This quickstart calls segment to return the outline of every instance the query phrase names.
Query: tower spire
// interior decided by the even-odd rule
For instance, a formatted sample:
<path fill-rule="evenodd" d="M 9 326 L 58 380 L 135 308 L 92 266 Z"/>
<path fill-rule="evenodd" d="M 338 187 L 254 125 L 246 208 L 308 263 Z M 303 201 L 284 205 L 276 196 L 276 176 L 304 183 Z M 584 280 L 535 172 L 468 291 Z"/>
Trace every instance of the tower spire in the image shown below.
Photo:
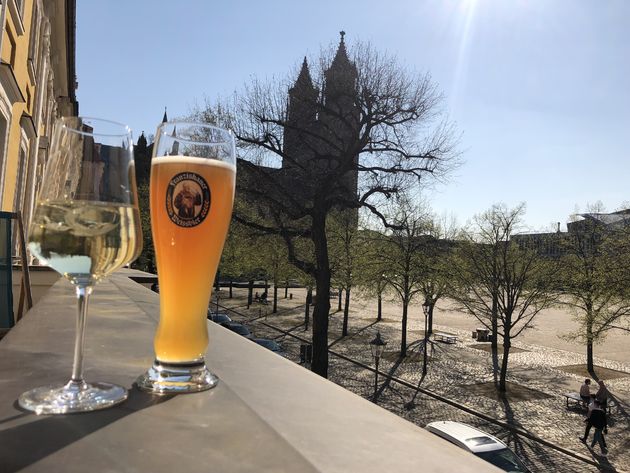
<path fill-rule="evenodd" d="M 334 58 L 332 62 L 331 67 L 346 67 L 350 66 L 352 69 L 354 66 L 350 60 L 348 56 L 346 47 L 345 42 L 345 38 L 346 32 L 343 30 L 339 32 L 340 36 L 340 41 Z"/>
<path fill-rule="evenodd" d="M 168 121 L 167 112 L 167 107 L 165 106 L 164 114 L 163 116 L 162 123 L 164 123 Z"/>

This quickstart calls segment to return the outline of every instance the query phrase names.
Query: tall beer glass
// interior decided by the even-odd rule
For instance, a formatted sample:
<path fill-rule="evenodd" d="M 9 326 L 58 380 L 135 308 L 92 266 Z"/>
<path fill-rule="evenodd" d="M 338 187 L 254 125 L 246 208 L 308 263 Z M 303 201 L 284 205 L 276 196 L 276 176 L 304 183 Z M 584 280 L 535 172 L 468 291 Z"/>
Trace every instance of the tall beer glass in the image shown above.
<path fill-rule="evenodd" d="M 207 312 L 214 280 L 230 222 L 234 196 L 236 167 L 234 139 L 230 131 L 204 124 L 181 122 L 165 122 L 158 127 L 154 146 L 151 170 L 150 197 L 152 235 L 156 254 L 160 301 L 160 319 L 154 342 L 155 358 L 153 366 L 137 380 L 138 387 L 149 392 L 166 394 L 203 391 L 214 387 L 218 380 L 206 367 L 204 357 L 208 345 Z"/>

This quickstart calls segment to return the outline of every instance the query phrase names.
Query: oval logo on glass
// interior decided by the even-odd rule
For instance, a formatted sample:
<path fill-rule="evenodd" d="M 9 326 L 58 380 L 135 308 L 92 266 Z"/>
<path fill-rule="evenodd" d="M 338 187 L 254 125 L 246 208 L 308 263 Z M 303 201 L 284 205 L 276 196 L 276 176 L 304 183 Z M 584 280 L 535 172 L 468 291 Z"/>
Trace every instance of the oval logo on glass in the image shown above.
<path fill-rule="evenodd" d="M 206 181 L 199 174 L 188 172 L 184 172 L 176 175 L 171 179 L 167 187 L 166 198 L 166 207 L 167 213 L 172 222 L 181 227 L 194 227 L 200 224 L 206 217 L 210 209 L 211 197 L 210 189 Z"/>

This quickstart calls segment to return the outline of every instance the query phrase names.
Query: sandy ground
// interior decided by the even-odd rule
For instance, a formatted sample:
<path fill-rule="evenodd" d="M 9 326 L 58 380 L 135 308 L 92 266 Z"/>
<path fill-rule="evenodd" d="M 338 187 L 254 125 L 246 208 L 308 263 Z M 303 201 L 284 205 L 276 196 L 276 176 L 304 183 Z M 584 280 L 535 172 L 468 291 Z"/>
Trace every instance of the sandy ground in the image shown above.
<path fill-rule="evenodd" d="M 565 337 L 580 328 L 574 317 L 568 310 L 560 308 L 554 308 L 539 313 L 534 320 L 534 325 L 519 335 L 516 341 L 531 345 L 536 345 L 559 349 L 585 355 L 585 345 L 575 340 L 566 339 Z M 603 341 L 595 345 L 594 352 L 596 357 L 623 362 L 630 362 L 630 333 L 617 330 L 612 330 Z M 434 324 L 472 332 L 478 327 L 483 327 L 476 318 L 468 314 L 451 310 L 452 304 L 445 300 L 439 300 L 434 311 Z M 360 310 L 366 316 L 376 316 L 377 306 L 376 300 L 361 294 L 355 294 L 351 302 L 354 310 Z M 421 302 L 413 302 L 410 309 L 409 330 L 424 330 L 424 316 L 422 311 Z M 389 299 L 383 302 L 383 317 L 399 321 L 401 317 L 402 307 L 400 303 Z M 331 300 L 332 310 L 337 309 L 337 300 Z"/>
<path fill-rule="evenodd" d="M 574 317 L 568 310 L 561 308 L 552 308 L 537 314 L 533 326 L 521 333 L 514 341 L 530 345 L 535 345 L 563 350 L 579 354 L 587 354 L 584 343 L 567 337 L 578 330 L 579 326 Z M 594 348 L 595 357 L 624 363 L 630 361 L 630 332 L 611 330 Z M 471 332 L 482 326 L 474 316 L 465 313 L 452 310 L 452 303 L 447 300 L 439 300 L 434 311 L 434 325 Z M 351 301 L 351 309 L 354 317 L 358 313 L 367 320 L 377 316 L 377 300 L 358 291 L 353 291 Z M 420 299 L 411 303 L 409 311 L 408 330 L 421 332 L 424 328 L 424 319 Z M 389 296 L 383 300 L 383 317 L 392 323 L 400 323 L 402 312 L 402 304 Z M 289 290 L 300 304 L 305 301 L 306 289 L 294 288 Z M 338 308 L 338 298 L 330 299 L 332 313 Z M 279 288 L 278 295 L 280 300 L 284 295 L 284 288 Z M 226 294 L 226 289 L 222 289 L 222 294 Z M 267 310 L 272 311 L 270 303 Z M 273 294 L 272 288 L 269 295 Z"/>

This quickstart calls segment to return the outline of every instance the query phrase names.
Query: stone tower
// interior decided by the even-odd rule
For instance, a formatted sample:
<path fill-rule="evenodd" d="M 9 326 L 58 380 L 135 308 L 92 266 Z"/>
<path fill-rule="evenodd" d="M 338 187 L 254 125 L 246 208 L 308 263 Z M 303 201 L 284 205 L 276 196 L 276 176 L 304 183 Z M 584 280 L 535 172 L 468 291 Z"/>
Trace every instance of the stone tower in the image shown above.
<path fill-rule="evenodd" d="M 282 167 L 287 177 L 293 177 L 302 192 L 307 193 L 308 182 L 319 177 L 325 178 L 328 173 L 334 174 L 337 167 L 346 165 L 349 158 L 355 165 L 358 160 L 358 153 L 352 153 L 352 147 L 357 141 L 359 130 L 359 110 L 357 104 L 357 82 L 358 74 L 356 66 L 348 57 L 344 39 L 345 32 L 342 31 L 339 45 L 331 65 L 324 73 L 324 85 L 322 93 L 313 83 L 306 58 L 295 83 L 289 90 L 287 108 L 287 121 L 284 131 L 284 152 L 291 160 L 284 158 Z M 358 173 L 353 165 L 353 170 L 349 172 L 337 190 L 350 200 L 355 200 L 357 193 Z"/>

